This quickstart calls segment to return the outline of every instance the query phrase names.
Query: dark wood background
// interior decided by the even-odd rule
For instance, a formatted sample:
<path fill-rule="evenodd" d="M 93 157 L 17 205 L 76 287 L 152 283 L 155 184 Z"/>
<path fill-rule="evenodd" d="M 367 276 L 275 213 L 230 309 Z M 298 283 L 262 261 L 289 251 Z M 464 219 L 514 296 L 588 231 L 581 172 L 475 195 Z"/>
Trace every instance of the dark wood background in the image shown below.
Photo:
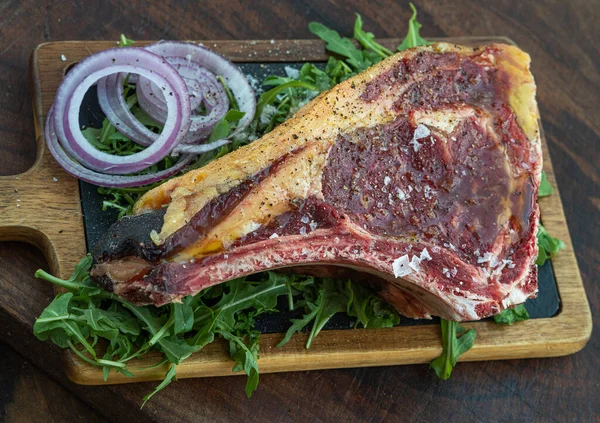
<path fill-rule="evenodd" d="M 184 380 L 175 383 L 140 410 L 140 398 L 154 386 L 148 383 L 88 388 L 71 384 L 61 372 L 61 352 L 50 344 L 38 342 L 31 334 L 31 324 L 52 295 L 51 287 L 33 278 L 34 269 L 48 266 L 40 252 L 25 243 L 0 242 L 0 421 L 240 421 L 486 421 L 599 421 L 600 338 L 597 334 L 600 310 L 600 288 L 594 277 L 600 273 L 600 172 L 600 65 L 599 32 L 600 1 L 469 1 L 445 2 L 416 0 L 424 37 L 506 35 L 531 54 L 541 113 L 575 249 L 594 318 L 594 333 L 586 349 L 570 357 L 458 364 L 450 381 L 441 381 L 424 365 L 321 371 L 263 375 L 259 389 L 250 401 L 244 397 L 244 377 Z M 63 40 L 117 40 L 121 31 L 134 39 L 259 39 L 312 38 L 306 24 L 315 19 L 347 35 L 352 31 L 355 11 L 362 14 L 366 28 L 381 37 L 403 36 L 410 13 L 407 1 L 372 2 L 349 0 L 281 2 L 225 0 L 217 2 L 177 1 L 102 1 L 0 0 L 0 175 L 10 175 L 26 171 L 36 158 L 28 69 L 30 52 L 39 42 Z"/>

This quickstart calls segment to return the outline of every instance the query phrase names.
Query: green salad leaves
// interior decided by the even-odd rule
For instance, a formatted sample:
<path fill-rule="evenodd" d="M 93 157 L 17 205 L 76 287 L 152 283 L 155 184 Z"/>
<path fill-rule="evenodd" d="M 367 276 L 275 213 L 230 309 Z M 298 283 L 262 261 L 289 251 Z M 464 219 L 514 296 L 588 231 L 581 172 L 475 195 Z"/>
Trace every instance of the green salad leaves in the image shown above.
<path fill-rule="evenodd" d="M 538 253 L 538 257 L 535 263 L 539 266 L 542 266 L 547 260 L 553 257 L 561 250 L 565 248 L 565 245 L 563 241 L 557 238 L 551 236 L 544 227 L 540 223 L 537 235 L 539 252 Z"/>
<path fill-rule="evenodd" d="M 430 362 L 430 366 L 436 373 L 439 378 L 445 380 L 450 378 L 452 371 L 460 356 L 472 347 L 476 336 L 475 330 L 471 329 L 467 331 L 457 322 L 441 319 L 441 326 L 443 350 L 442 354 L 438 357 Z"/>
<path fill-rule="evenodd" d="M 554 193 L 554 189 L 547 179 L 546 175 L 544 171 L 542 171 L 541 181 L 538 192 L 538 197 L 543 197 L 548 196 Z"/>
<path fill-rule="evenodd" d="M 33 330 L 39 340 L 50 340 L 62 348 L 69 349 L 87 363 L 102 368 L 105 381 L 112 370 L 134 378 L 136 367 L 130 360 L 140 357 L 149 351 L 160 351 L 165 357 L 154 366 L 169 366 L 165 379 L 144 401 L 176 379 L 176 365 L 219 337 L 229 342 L 229 355 L 233 361 L 233 371 L 243 371 L 247 374 L 246 391 L 249 398 L 256 389 L 259 381 L 258 363 L 260 334 L 255 328 L 257 318 L 263 314 L 279 312 L 278 299 L 284 297 L 288 310 L 302 310 L 302 318 L 291 320 L 291 327 L 278 347 L 285 345 L 294 333 L 310 329 L 307 348 L 329 320 L 338 312 L 345 312 L 355 318 L 355 327 L 390 327 L 400 322 L 399 314 L 383 300 L 361 285 L 348 281 L 266 272 L 233 280 L 204 290 L 195 296 L 186 297 L 180 302 L 161 307 L 135 305 L 99 288 L 90 281 L 89 270 L 93 259 L 88 255 L 77 265 L 73 274 L 68 280 L 59 279 L 42 270 L 36 271 L 36 277 L 46 280 L 67 290 L 56 297 L 35 322 Z"/>
<path fill-rule="evenodd" d="M 499 314 L 493 317 L 496 324 L 502 324 L 511 325 L 519 321 L 524 321 L 529 319 L 529 314 L 524 304 L 519 304 L 513 308 L 504 310 Z"/>
<path fill-rule="evenodd" d="M 420 30 L 422 25 L 416 20 L 417 14 L 417 10 L 413 3 L 409 3 L 413 13 L 408 23 L 408 33 L 402 43 L 397 47 L 397 51 L 401 51 L 410 48 L 418 46 L 422 46 L 430 44 L 429 42 L 420 36 Z"/>

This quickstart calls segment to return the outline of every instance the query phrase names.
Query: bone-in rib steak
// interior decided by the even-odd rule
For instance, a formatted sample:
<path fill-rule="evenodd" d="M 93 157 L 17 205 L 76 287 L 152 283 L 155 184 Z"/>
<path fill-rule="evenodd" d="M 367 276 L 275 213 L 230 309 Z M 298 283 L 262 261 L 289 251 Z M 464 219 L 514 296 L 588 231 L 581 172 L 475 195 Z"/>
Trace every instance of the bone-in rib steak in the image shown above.
<path fill-rule="evenodd" d="M 92 276 L 97 283 L 136 303 L 161 305 L 236 277 L 269 269 L 292 268 L 297 272 L 355 277 L 372 286 L 404 315 L 414 318 L 435 315 L 458 321 L 481 319 L 537 295 L 536 234 L 539 215 L 536 199 L 542 169 L 534 82 L 529 70 L 529 56 L 513 46 L 491 45 L 476 49 L 440 43 L 396 54 L 317 97 L 283 124 L 259 140 L 205 166 L 167 182 L 147 193 L 135 206 L 135 215 L 118 221 L 95 250 Z"/>

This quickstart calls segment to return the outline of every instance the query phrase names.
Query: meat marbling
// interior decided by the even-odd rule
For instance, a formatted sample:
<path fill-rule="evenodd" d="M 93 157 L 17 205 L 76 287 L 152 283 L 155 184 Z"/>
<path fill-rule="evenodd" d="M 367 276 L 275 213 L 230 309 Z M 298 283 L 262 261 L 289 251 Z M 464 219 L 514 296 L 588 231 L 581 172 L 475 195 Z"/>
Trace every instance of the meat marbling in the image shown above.
<path fill-rule="evenodd" d="M 217 160 L 151 190 L 136 203 L 133 216 L 118 221 L 95 249 L 92 278 L 100 285 L 137 304 L 165 304 L 227 280 L 263 270 L 295 267 L 296 272 L 351 276 L 366 282 L 407 317 L 426 318 L 435 315 L 458 321 L 481 319 L 537 295 L 536 236 L 539 214 L 536 202 L 542 163 L 534 82 L 529 70 L 529 56 L 517 48 L 501 44 L 472 48 L 441 43 L 396 54 L 319 96 L 266 136 Z"/>

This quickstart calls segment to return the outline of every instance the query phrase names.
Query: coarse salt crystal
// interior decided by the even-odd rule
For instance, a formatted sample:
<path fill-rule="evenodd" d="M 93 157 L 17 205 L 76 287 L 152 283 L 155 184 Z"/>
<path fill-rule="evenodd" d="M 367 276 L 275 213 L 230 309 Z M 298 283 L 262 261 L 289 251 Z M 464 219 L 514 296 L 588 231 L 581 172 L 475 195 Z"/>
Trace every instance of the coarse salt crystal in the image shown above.
<path fill-rule="evenodd" d="M 453 251 L 456 251 L 456 247 L 453 244 L 449 243 L 444 243 L 443 246 Z"/>
<path fill-rule="evenodd" d="M 490 252 L 486 252 L 483 256 L 478 258 L 477 263 L 480 264 L 484 263 L 489 262 L 491 268 L 493 268 L 497 267 L 500 263 L 498 259 L 494 254 Z"/>
<path fill-rule="evenodd" d="M 395 277 L 402 277 L 407 275 L 412 272 L 409 266 L 409 260 L 408 255 L 404 255 L 394 260 L 392 264 L 393 271 Z"/>
<path fill-rule="evenodd" d="M 428 127 L 422 124 L 419 124 L 416 128 L 414 132 L 413 137 L 415 139 L 419 139 L 430 136 L 430 131 Z"/>
<path fill-rule="evenodd" d="M 280 236 L 276 233 L 274 233 L 268 238 L 270 239 L 274 239 L 279 237 Z"/>
<path fill-rule="evenodd" d="M 285 65 L 284 70 L 286 74 L 289 78 L 296 79 L 299 77 L 300 71 L 297 69 L 287 66 L 286 67 Z"/>
<path fill-rule="evenodd" d="M 416 128 L 414 132 L 413 137 L 409 143 L 410 144 L 412 145 L 415 152 L 418 152 L 422 146 L 418 141 L 418 140 L 429 136 L 430 135 L 430 131 L 425 125 L 419 124 Z"/>
<path fill-rule="evenodd" d="M 413 255 L 411 260 L 409 264 L 410 268 L 417 272 L 420 270 L 420 259 L 415 255 Z"/>
<path fill-rule="evenodd" d="M 432 197 L 432 190 L 430 186 L 428 185 L 426 185 L 424 189 L 424 195 L 426 199 L 431 199 Z"/>
<path fill-rule="evenodd" d="M 67 59 L 65 55 L 63 54 L 62 53 L 60 57 L 62 62 L 67 61 Z"/>

